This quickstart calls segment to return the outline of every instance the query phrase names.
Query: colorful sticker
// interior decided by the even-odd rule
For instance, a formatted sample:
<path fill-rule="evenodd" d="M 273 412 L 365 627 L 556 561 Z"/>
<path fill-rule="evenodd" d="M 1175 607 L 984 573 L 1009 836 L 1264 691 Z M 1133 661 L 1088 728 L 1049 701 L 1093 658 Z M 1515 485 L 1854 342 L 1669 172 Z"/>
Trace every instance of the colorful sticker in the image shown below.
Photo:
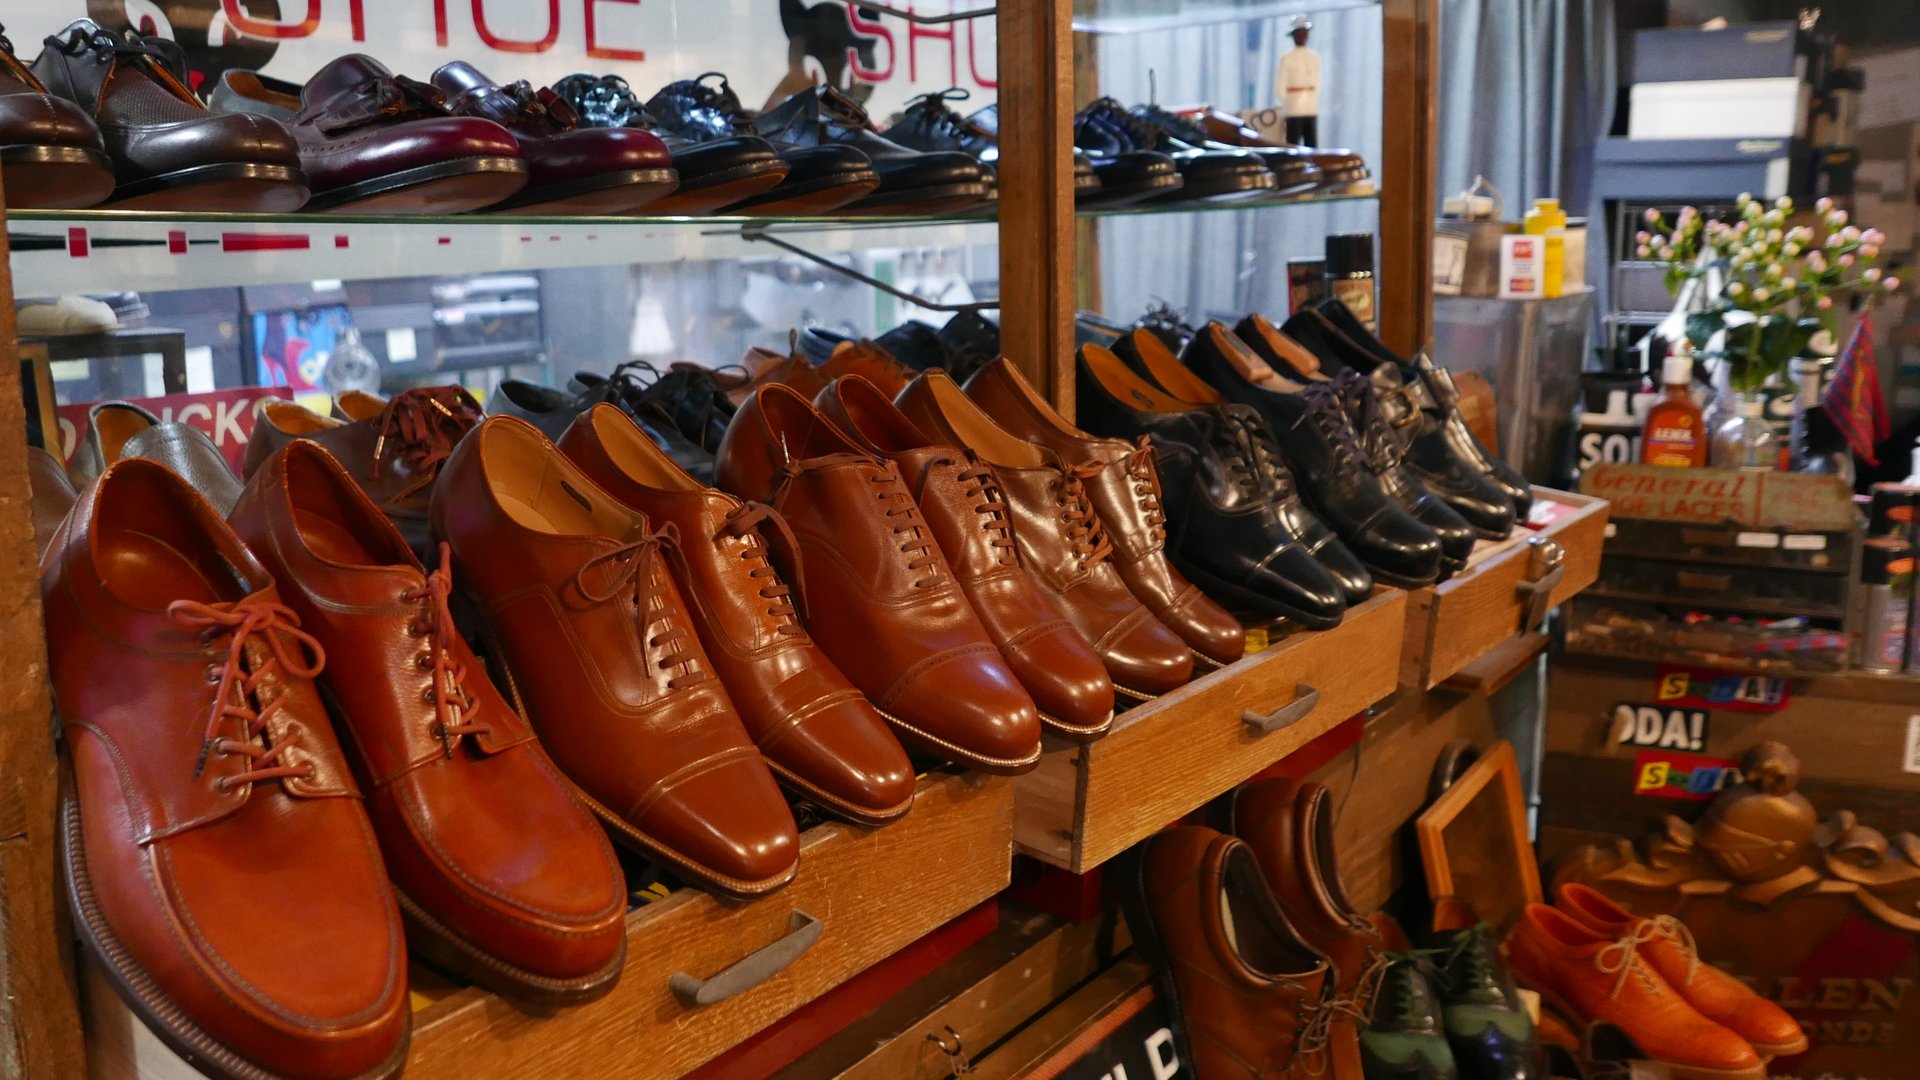
<path fill-rule="evenodd" d="M 1700 752 L 1706 750 L 1710 713 L 1699 709 L 1675 708 L 1629 702 L 1623 702 L 1615 706 L 1613 713 L 1612 740 L 1617 745 L 1634 746 Z"/>
<path fill-rule="evenodd" d="M 1738 782 L 1741 776 L 1736 762 L 1728 759 L 1672 751 L 1642 750 L 1636 756 L 1635 794 L 1693 801 L 1709 801 L 1729 784 Z"/>
<path fill-rule="evenodd" d="M 1668 707 L 1714 709 L 1750 712 L 1775 712 L 1786 708 L 1792 702 L 1787 681 L 1780 677 L 1723 673 L 1710 670 L 1661 665 L 1658 669 L 1654 696 L 1657 703 Z"/>

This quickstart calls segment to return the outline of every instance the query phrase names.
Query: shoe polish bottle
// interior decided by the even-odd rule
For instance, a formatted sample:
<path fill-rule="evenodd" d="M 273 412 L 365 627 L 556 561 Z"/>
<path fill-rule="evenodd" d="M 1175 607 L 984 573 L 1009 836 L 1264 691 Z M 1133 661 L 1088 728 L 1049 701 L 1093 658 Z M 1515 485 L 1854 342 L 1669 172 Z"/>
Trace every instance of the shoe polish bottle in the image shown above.
<path fill-rule="evenodd" d="M 1343 302 L 1370 332 L 1377 330 L 1376 321 L 1374 254 L 1374 236 L 1370 233 L 1328 235 L 1325 241 L 1325 273 L 1329 293 Z"/>
<path fill-rule="evenodd" d="M 1683 343 L 1664 359 L 1662 369 L 1663 396 L 1649 409 L 1642 442 L 1642 463 L 1650 465 L 1699 468 L 1707 464 L 1708 438 L 1700 406 L 1695 402 L 1691 390 L 1693 363 L 1690 350 Z"/>

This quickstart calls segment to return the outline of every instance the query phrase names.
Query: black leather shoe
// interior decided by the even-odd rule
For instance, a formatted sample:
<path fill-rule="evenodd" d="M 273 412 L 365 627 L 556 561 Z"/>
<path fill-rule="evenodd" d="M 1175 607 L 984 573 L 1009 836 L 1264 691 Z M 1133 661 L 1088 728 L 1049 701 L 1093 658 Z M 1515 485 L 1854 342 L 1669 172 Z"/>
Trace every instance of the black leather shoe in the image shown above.
<path fill-rule="evenodd" d="M 925 153 L 909 149 L 876 133 L 870 118 L 859 105 L 833 88 L 814 86 L 761 114 L 755 122 L 758 134 L 783 147 L 850 146 L 870 159 L 880 179 L 879 187 L 869 195 L 849 205 L 849 210 L 889 213 L 950 213 L 981 207 L 995 192 L 988 168 L 971 156 L 957 151 Z"/>
<path fill-rule="evenodd" d="M 1433 984 L 1438 993 L 1444 1028 L 1456 1062 L 1464 1075 L 1481 1080 L 1542 1080 L 1541 1047 L 1528 1011 L 1519 998 L 1510 971 L 1501 956 L 1490 926 L 1483 922 L 1467 928 L 1436 935 L 1432 952 Z"/>
<path fill-rule="evenodd" d="M 1168 552 L 1178 569 L 1212 598 L 1231 608 L 1265 617 L 1285 616 L 1317 630 L 1339 625 L 1348 604 L 1343 586 L 1316 558 L 1312 547 L 1331 539 L 1324 526 L 1299 502 L 1291 473 L 1277 449 L 1257 445 L 1265 430 L 1255 411 L 1238 405 L 1193 406 L 1177 400 L 1133 375 L 1110 351 L 1094 344 L 1079 349 L 1077 424 L 1091 434 L 1135 440 L 1145 435 L 1158 454 L 1163 492 L 1186 492 L 1168 503 Z"/>
<path fill-rule="evenodd" d="M 1416 470 L 1483 533 L 1493 540 L 1506 537 L 1515 518 L 1523 521 L 1531 503 L 1531 488 L 1525 478 L 1478 443 L 1458 413 L 1458 396 L 1448 375 L 1423 354 L 1410 363 L 1399 358 L 1372 334 L 1339 298 L 1329 297 L 1290 318 L 1282 330 L 1320 355 L 1368 375 L 1400 423 L 1411 433 L 1409 458 Z M 1504 497 L 1512 511 L 1501 516 L 1498 504 Z"/>
<path fill-rule="evenodd" d="M 690 363 L 674 363 L 665 372 L 656 374 L 651 383 L 638 392 L 631 410 L 637 415 L 664 417 L 680 434 L 708 453 L 715 453 L 736 409 L 727 396 L 726 389 L 713 369 Z M 745 379 L 744 369 L 736 369 L 736 381 Z"/>
<path fill-rule="evenodd" d="M 1258 409 L 1297 476 L 1307 478 L 1300 488 L 1305 502 L 1367 566 L 1376 579 L 1405 589 L 1434 585 L 1442 570 L 1443 545 L 1434 530 L 1407 512 L 1382 486 L 1353 427 L 1338 389 L 1328 384 L 1254 384 L 1233 365 L 1221 348 L 1195 349 L 1191 343 L 1181 359 L 1228 400 Z M 1246 348 L 1221 325 L 1227 347 Z"/>
<path fill-rule="evenodd" d="M 1133 115 L 1152 124 L 1171 137 L 1208 152 L 1219 153 L 1249 153 L 1256 157 L 1274 174 L 1275 182 L 1271 195 L 1286 196 L 1312 191 L 1322 184 L 1322 170 L 1307 156 L 1295 147 L 1240 147 L 1212 140 L 1200 123 L 1155 105 L 1137 105 L 1132 111 Z"/>
<path fill-rule="evenodd" d="M 1182 364 L 1159 336 L 1144 327 L 1137 327 L 1114 342 L 1111 350 L 1142 378 L 1184 403 L 1223 407 L 1225 400 L 1219 392 Z M 1348 607 L 1363 603 L 1372 593 L 1373 581 L 1364 564 L 1347 549 L 1327 525 L 1303 510 L 1303 522 L 1297 532 L 1301 541 L 1340 586 Z M 1285 474 L 1287 487 L 1297 487 L 1284 457 L 1265 421 L 1254 414 L 1245 430 L 1252 449 L 1265 474 Z M 1244 411 L 1248 406 L 1231 406 Z"/>
<path fill-rule="evenodd" d="M 911 100 L 895 122 L 884 133 L 887 138 L 909 148 L 926 152 L 955 151 L 967 153 L 997 172 L 999 160 L 997 103 L 963 117 L 949 103 L 966 100 L 970 95 L 965 88 L 952 88 L 919 96 Z M 1076 199 L 1082 201 L 1099 193 L 1102 185 L 1091 160 L 1077 148 L 1074 153 L 1074 191 Z"/>
<path fill-rule="evenodd" d="M 488 398 L 487 411 L 491 414 L 514 416 L 531 424 L 551 439 L 556 439 L 582 414 L 599 403 L 611 403 L 627 411 L 646 434 L 680 466 L 703 484 L 712 484 L 714 456 L 685 438 L 677 429 L 657 416 L 634 416 L 625 403 L 625 379 L 611 380 L 606 376 L 583 372 L 576 374 L 565 391 L 518 380 L 504 380 Z"/>
<path fill-rule="evenodd" d="M 954 359 L 953 370 L 974 372 L 1000 355 L 1000 331 L 997 324 L 978 311 L 963 311 L 954 315 L 938 332 L 940 339 Z"/>
<path fill-rule="evenodd" d="M 1373 1018 L 1360 1037 L 1361 1060 L 1367 1080 L 1456 1080 L 1461 1074 L 1443 1030 L 1441 1007 L 1423 959 L 1411 954 L 1397 954 L 1387 968 L 1376 1001 Z"/>
<path fill-rule="evenodd" d="M 562 79 L 552 88 L 573 106 L 584 122 L 592 126 L 641 128 L 658 135 L 667 146 L 680 181 L 674 192 L 647 205 L 645 212 L 651 215 L 685 215 L 711 212 L 767 192 L 784 182 L 789 167 L 768 141 L 748 132 L 697 140 L 673 133 L 641 104 L 626 82 L 617 76 L 574 74 Z"/>
<path fill-rule="evenodd" d="M 1236 200 L 1270 196 L 1276 183 L 1274 174 L 1254 155 L 1238 150 L 1209 151 L 1180 140 L 1150 122 L 1134 116 L 1113 98 L 1100 98 L 1080 111 L 1075 120 L 1075 143 L 1098 160 L 1139 151 L 1163 153 L 1174 160 L 1183 180 L 1181 187 L 1158 198 L 1185 200 L 1199 199 Z"/>
<path fill-rule="evenodd" d="M 852 146 L 838 144 L 775 147 L 788 169 L 787 176 L 777 187 L 727 208 L 729 212 L 790 215 L 825 213 L 858 201 L 875 191 L 882 181 L 868 156 Z M 667 84 L 648 101 L 646 108 L 665 130 L 695 143 L 755 136 L 752 119 L 722 73 L 710 72 L 693 79 Z"/>

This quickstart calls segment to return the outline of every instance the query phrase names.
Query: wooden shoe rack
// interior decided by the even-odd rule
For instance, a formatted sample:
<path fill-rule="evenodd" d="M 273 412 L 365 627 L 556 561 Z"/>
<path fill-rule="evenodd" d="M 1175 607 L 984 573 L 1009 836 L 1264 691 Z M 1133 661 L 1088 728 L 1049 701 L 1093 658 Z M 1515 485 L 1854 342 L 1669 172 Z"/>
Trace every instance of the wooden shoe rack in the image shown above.
<path fill-rule="evenodd" d="M 1360 716 L 1371 726 L 1421 708 L 1432 693 L 1468 694 L 1529 663 L 1543 641 L 1538 616 L 1593 581 L 1606 522 L 1606 502 L 1540 489 L 1544 526 L 1478 551 L 1467 570 L 1443 585 L 1410 593 L 1383 588 L 1332 631 L 1294 633 L 1177 691 L 1123 712 L 1105 739 L 1086 746 L 1050 745 L 1038 770 L 1013 780 L 947 772 L 924 777 L 912 813 L 880 830 L 823 824 L 804 834 L 801 874 L 790 888 L 752 903 L 727 903 L 689 888 L 634 910 L 628 918 L 628 969 L 615 993 L 592 1005 L 548 1015 L 526 1013 L 476 987 L 419 999 L 407 1076 L 418 1079 L 678 1077 L 714 1060 L 1002 891 L 1018 854 L 1079 875 Z M 191 1076 L 112 997 L 90 985 L 74 947 L 54 862 L 55 744 L 22 447 L 0 437 L 0 762 L 0 1077 Z M 1086 301 L 1076 249 L 1092 232 L 1074 216 L 1070 119 L 1086 92 L 1076 85 L 1074 0 L 1006 0 L 997 13 L 1001 141 L 998 224 L 1003 349 L 1067 416 L 1073 415 L 1073 314 Z M 1430 315 L 1437 0 L 1382 0 L 1385 143 L 1378 176 L 1382 339 L 1404 353 L 1425 342 Z M 1030 1003 L 1051 1027 L 1003 1017 L 992 1038 L 1010 1037 L 990 1074 L 1011 1076 L 1060 1047 L 1079 1026 L 1109 1020 L 1144 988 L 1145 971 L 1121 965 Z M 1089 972 L 1125 945 L 1124 927 L 1093 943 L 1087 930 L 1053 924 L 1016 941 L 992 939 L 1007 958 Z M 1407 791 L 1362 788 L 1343 824 L 1343 846 L 1382 848 L 1406 817 Z M 853 1077 L 944 1077 L 909 1016 L 894 1051 L 855 1054 Z M 0 434 L 23 429 L 14 305 L 0 302 Z M 925 1014 L 926 1036 L 943 1047 L 942 1024 L 981 1030 L 944 999 Z M 0 232 L 0 301 L 14 298 L 4 234 Z M 479 219 L 436 230 L 513 230 L 511 219 Z M 967 986 L 1003 985 L 982 967 Z M 1367 821 L 1368 836 L 1344 836 L 1354 820 Z"/>

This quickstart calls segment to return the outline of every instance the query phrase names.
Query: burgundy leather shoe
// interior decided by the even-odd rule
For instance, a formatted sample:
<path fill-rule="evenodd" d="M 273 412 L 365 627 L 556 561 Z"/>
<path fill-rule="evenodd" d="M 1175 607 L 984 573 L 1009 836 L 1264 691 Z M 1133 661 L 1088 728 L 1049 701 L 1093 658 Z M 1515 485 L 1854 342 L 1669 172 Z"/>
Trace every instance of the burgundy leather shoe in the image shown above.
<path fill-rule="evenodd" d="M 232 514 L 235 530 L 280 583 L 282 599 L 326 650 L 329 664 L 320 681 L 345 732 L 349 759 L 367 789 L 369 814 L 416 953 L 513 999 L 544 1006 L 582 1003 L 605 995 L 617 983 L 625 956 L 626 881 L 595 818 L 577 801 L 524 722 L 502 698 L 452 622 L 452 567 L 426 572 L 400 535 L 333 458 L 316 443 L 292 442 L 257 471 Z"/>
<path fill-rule="evenodd" d="M 432 75 L 432 83 L 448 96 L 449 109 L 456 115 L 488 119 L 506 128 L 516 139 L 529 170 L 528 186 L 492 209 L 496 212 L 535 214 L 614 214 L 635 209 L 671 193 L 679 183 L 668 148 L 655 134 L 635 128 L 597 128 L 584 125 L 572 105 L 550 88 L 536 90 L 524 80 L 500 86 L 467 63 L 456 61 L 442 66 Z"/>
<path fill-rule="evenodd" d="M 685 540 L 682 562 L 674 567 L 707 654 L 771 770 L 786 786 L 831 812 L 863 824 L 878 825 L 904 815 L 911 806 L 916 780 L 910 761 L 880 715 L 813 642 L 801 625 L 794 597 L 769 560 L 775 542 L 792 558 L 792 533 L 777 512 L 702 485 L 680 468 L 623 412 L 603 403 L 583 414 L 560 439 L 560 449 L 596 483 L 660 528 L 673 527 Z"/>
<path fill-rule="evenodd" d="M 791 811 L 704 652 L 668 564 L 680 558 L 675 530 L 653 531 L 645 517 L 608 495 L 525 421 L 495 415 L 457 447 L 431 500 L 435 533 L 450 544 L 456 571 L 472 594 L 506 693 L 531 720 L 544 746 L 619 843 L 663 862 L 677 873 L 729 896 L 752 897 L 775 891 L 793 879 L 800 843 Z"/>
<path fill-rule="evenodd" d="M 369 213 L 452 214 L 491 206 L 516 194 L 528 181 L 528 167 L 512 134 L 492 120 L 450 114 L 445 95 L 435 86 L 393 73 L 368 55 L 349 54 L 329 62 L 303 87 L 248 71 L 225 71 L 211 97 L 213 107 L 223 112 L 261 115 L 281 121 L 291 130 L 313 191 L 308 209 Z"/>
<path fill-rule="evenodd" d="M 160 1039 L 203 1072 L 223 1079 L 377 1080 L 398 1076 L 404 1063 L 410 1022 L 402 923 L 367 815 L 313 680 L 325 656 L 242 542 L 187 483 L 154 461 L 127 458 L 110 466 L 84 493 L 43 559 L 42 584 L 51 674 L 65 751 L 59 838 L 69 900 L 86 947 L 130 1008 Z"/>
<path fill-rule="evenodd" d="M 1119 694 L 1136 701 L 1150 699 L 1187 683 L 1193 675 L 1193 652 L 1131 593 L 1110 560 L 1112 549 L 1103 522 L 1087 496 L 1085 480 L 1101 471 L 1097 465 L 1066 466 L 1055 453 L 999 428 L 945 372 L 936 369 L 919 375 L 900 396 L 900 409 L 924 430 L 972 451 L 991 467 L 1014 518 L 1013 530 L 1024 563 L 1052 600 L 1100 656 Z"/>
<path fill-rule="evenodd" d="M 286 128 L 273 119 L 210 112 L 183 80 L 185 74 L 174 67 L 178 47 L 160 38 L 110 32 L 83 18 L 49 39 L 31 72 L 50 93 L 78 105 L 96 124 L 114 168 L 115 186 L 109 201 L 115 208 L 170 211 L 289 212 L 307 203 L 309 180 L 303 172 L 299 149 Z"/>
<path fill-rule="evenodd" d="M 16 56 L 12 42 L 0 33 L 0 164 L 7 208 L 82 208 L 100 203 L 111 195 L 115 182 L 112 162 L 106 153 L 101 132 L 85 111 L 73 102 L 52 95 Z"/>
<path fill-rule="evenodd" d="M 767 501 L 787 519 L 796 535 L 798 560 L 781 569 L 800 589 L 807 630 L 844 674 L 864 692 L 910 748 L 983 771 L 1009 774 L 1030 771 L 1039 761 L 1041 728 L 1034 703 L 1005 662 L 972 609 L 896 465 L 872 456 L 790 387 L 773 383 L 757 389 L 734 416 L 716 459 L 720 486 L 745 498 Z"/>
<path fill-rule="evenodd" d="M 1100 659 L 1025 569 L 1013 536 L 1011 516 L 991 469 L 965 450 L 936 443 L 909 420 L 881 390 L 855 375 L 839 378 L 815 399 L 819 410 L 876 456 L 895 462 L 977 616 L 1038 709 L 1043 731 L 1081 743 L 1103 736 L 1112 723 L 1115 690 Z"/>

